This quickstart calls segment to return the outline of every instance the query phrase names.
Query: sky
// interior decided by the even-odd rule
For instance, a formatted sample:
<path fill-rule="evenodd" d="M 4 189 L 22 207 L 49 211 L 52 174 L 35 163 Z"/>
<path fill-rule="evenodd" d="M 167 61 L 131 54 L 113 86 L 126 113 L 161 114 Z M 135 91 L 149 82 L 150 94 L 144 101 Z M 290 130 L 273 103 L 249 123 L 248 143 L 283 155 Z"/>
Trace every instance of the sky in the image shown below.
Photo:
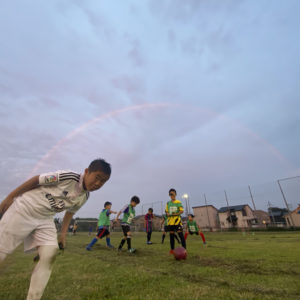
<path fill-rule="evenodd" d="M 4 199 L 8 193 L 31 176 L 55 170 L 72 170 L 81 173 L 93 159 L 102 157 L 112 164 L 112 177 L 102 189 L 92 194 L 88 202 L 75 216 L 96 218 L 105 201 L 113 201 L 113 209 L 121 209 L 134 194 L 141 198 L 140 213 L 153 204 L 158 213 L 168 200 L 168 191 L 171 187 L 177 190 L 179 199 L 186 192 L 189 196 L 191 206 L 204 205 L 204 192 L 207 197 L 207 202 L 219 208 L 226 205 L 224 189 L 231 205 L 251 203 L 248 188 L 250 184 L 258 208 L 266 209 L 268 201 L 273 205 L 284 206 L 276 179 L 300 175 L 299 137 L 300 133 L 299 102 L 300 88 L 300 2 L 296 0 L 205 0 L 67 1 L 1 1 L 0 6 L 0 153 L 2 158 L 0 162 L 0 198 Z M 300 179 L 281 182 L 292 209 L 299 201 Z"/>

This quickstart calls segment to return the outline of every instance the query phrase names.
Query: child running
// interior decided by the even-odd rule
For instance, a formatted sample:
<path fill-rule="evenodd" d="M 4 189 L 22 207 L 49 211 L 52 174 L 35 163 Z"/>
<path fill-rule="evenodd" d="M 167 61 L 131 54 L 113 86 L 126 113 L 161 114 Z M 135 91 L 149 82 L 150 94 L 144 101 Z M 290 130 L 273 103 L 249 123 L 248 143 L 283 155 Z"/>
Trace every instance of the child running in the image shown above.
<path fill-rule="evenodd" d="M 134 217 L 135 217 L 135 211 L 134 207 L 140 203 L 140 201 L 139 197 L 135 196 L 134 195 L 131 199 L 130 204 L 125 206 L 117 215 L 115 221 L 115 222 L 119 222 L 118 221 L 119 216 L 123 213 L 123 217 L 121 223 L 121 225 L 124 236 L 122 239 L 118 248 L 118 251 L 121 251 L 125 241 L 127 241 L 128 251 L 128 252 L 133 253 L 137 250 L 131 247 L 131 233 L 130 226 Z"/>
<path fill-rule="evenodd" d="M 170 234 L 170 248 L 171 246 L 170 254 L 174 254 L 175 242 L 175 232 L 177 232 L 179 237 L 181 241 L 182 247 L 186 248 L 186 243 L 183 234 L 183 230 L 182 226 L 181 215 L 184 211 L 181 201 L 177 200 L 176 197 L 176 190 L 172 188 L 172 189 L 169 190 L 169 195 L 171 199 L 171 201 L 167 202 L 165 212 L 166 210 L 166 214 L 168 217 L 168 230 Z"/>
<path fill-rule="evenodd" d="M 88 200 L 89 192 L 100 189 L 109 179 L 111 174 L 111 168 L 109 164 L 100 158 L 91 162 L 88 168 L 81 174 L 68 171 L 60 171 L 34 176 L 10 193 L 0 204 L 0 216 L 3 215 L 0 224 L 0 262 L 4 260 L 7 255 L 11 253 L 24 241 L 24 250 L 29 251 L 37 248 L 39 256 L 39 260 L 34 269 L 32 275 L 27 300 L 37 300 L 41 298 L 51 274 L 52 268 L 57 252 L 58 245 L 56 228 L 52 217 L 57 213 L 66 210 L 62 225 L 59 243 L 61 250 L 65 247 L 67 231 L 73 216 L 82 206 Z"/>
<path fill-rule="evenodd" d="M 193 214 L 189 214 L 188 216 L 188 220 L 186 226 L 186 232 L 184 237 L 186 241 L 188 234 L 194 235 L 192 234 L 200 235 L 202 239 L 204 245 L 205 243 L 206 245 L 206 241 L 204 235 L 201 230 L 199 226 L 197 224 L 195 220 L 194 222 L 194 216 Z"/>
<path fill-rule="evenodd" d="M 110 240 L 110 234 L 109 230 L 110 222 L 110 216 L 111 214 L 115 214 L 118 212 L 111 211 L 112 202 L 105 202 L 104 207 L 102 211 L 99 216 L 98 224 L 98 228 L 96 236 L 86 248 L 89 252 L 93 246 L 98 240 L 99 239 L 103 239 L 101 238 L 106 237 L 106 243 L 108 248 L 115 248 L 111 245 Z"/>
<path fill-rule="evenodd" d="M 144 226 L 145 229 L 147 234 L 147 244 L 150 245 L 152 244 L 151 240 L 152 230 L 152 221 L 154 217 L 153 213 L 153 209 L 151 208 L 149 208 L 148 211 L 149 212 L 145 215 Z"/>

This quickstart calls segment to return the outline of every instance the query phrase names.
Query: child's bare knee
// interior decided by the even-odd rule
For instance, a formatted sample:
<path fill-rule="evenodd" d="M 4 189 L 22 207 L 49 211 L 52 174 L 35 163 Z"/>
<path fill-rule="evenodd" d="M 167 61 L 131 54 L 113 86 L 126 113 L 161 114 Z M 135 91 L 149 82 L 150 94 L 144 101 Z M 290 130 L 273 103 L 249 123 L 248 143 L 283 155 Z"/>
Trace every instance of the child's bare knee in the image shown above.
<path fill-rule="evenodd" d="M 40 261 L 44 263 L 51 264 L 53 264 L 56 258 L 57 252 L 57 247 L 55 246 L 41 246 L 38 251 L 40 256 Z"/>

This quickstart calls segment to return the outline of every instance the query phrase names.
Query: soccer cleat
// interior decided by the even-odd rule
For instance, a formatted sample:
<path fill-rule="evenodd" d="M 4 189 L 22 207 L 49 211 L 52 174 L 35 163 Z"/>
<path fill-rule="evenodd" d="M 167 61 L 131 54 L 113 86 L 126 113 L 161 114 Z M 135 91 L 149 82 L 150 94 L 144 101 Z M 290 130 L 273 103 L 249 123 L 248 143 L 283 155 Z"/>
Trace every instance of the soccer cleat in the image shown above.
<path fill-rule="evenodd" d="M 135 253 L 136 251 L 136 249 L 135 248 L 131 248 L 127 251 L 130 253 Z"/>
<path fill-rule="evenodd" d="M 170 255 L 174 255 L 174 250 L 170 250 L 169 253 Z"/>
<path fill-rule="evenodd" d="M 87 246 L 86 249 L 87 251 L 91 251 L 91 248 Z"/>
<path fill-rule="evenodd" d="M 114 246 L 110 244 L 111 245 L 107 245 L 108 248 L 112 249 L 116 248 Z"/>
<path fill-rule="evenodd" d="M 150 241 L 147 242 L 148 245 L 152 245 L 153 243 Z"/>

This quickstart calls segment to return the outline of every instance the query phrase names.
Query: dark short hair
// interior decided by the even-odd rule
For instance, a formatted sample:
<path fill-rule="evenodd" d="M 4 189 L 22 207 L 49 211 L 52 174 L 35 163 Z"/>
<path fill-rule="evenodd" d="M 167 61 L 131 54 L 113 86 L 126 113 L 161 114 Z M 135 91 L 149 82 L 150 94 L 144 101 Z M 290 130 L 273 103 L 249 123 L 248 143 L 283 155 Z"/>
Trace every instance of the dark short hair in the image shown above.
<path fill-rule="evenodd" d="M 147 210 L 153 212 L 153 208 L 150 208 Z"/>
<path fill-rule="evenodd" d="M 106 174 L 110 176 L 111 174 L 111 167 L 109 163 L 108 163 L 103 159 L 96 159 L 91 162 L 88 168 L 89 172 L 92 172 L 101 171 Z"/>
<path fill-rule="evenodd" d="M 112 205 L 112 203 L 108 201 L 106 203 L 105 201 L 104 207 L 109 206 L 107 205 Z"/>
<path fill-rule="evenodd" d="M 177 194 L 177 193 L 175 189 L 173 188 L 172 187 L 169 191 L 169 195 L 171 192 L 175 192 L 176 196 Z"/>
<path fill-rule="evenodd" d="M 131 199 L 131 202 L 136 202 L 134 203 L 139 204 L 140 202 L 140 201 L 139 197 L 135 196 L 134 195 Z"/>
<path fill-rule="evenodd" d="M 190 217 L 194 218 L 194 215 L 192 214 L 188 214 L 188 216 L 192 216 Z"/>

